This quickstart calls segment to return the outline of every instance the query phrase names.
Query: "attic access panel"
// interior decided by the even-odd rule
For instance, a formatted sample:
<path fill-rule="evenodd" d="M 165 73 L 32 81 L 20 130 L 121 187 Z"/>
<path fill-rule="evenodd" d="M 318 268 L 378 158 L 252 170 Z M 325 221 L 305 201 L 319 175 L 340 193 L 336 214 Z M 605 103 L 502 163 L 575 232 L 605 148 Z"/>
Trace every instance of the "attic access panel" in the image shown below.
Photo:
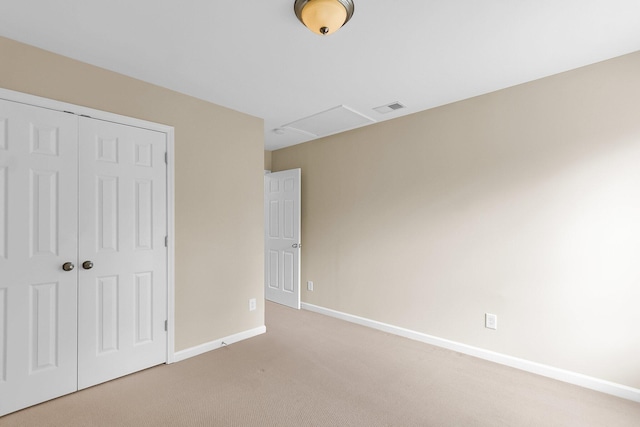
<path fill-rule="evenodd" d="M 376 123 L 374 120 L 344 105 L 340 105 L 330 109 L 298 120 L 287 124 L 281 127 L 294 130 L 316 137 L 321 137 L 352 129 L 369 124 Z"/>

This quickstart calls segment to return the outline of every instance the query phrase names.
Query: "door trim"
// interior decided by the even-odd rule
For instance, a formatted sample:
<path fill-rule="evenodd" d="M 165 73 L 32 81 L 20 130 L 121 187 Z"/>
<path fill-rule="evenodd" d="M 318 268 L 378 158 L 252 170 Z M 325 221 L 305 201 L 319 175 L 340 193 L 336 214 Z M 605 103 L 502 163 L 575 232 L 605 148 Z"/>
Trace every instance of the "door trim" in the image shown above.
<path fill-rule="evenodd" d="M 127 125 L 160 132 L 166 134 L 167 150 L 167 269 L 167 319 L 168 323 L 167 334 L 166 365 L 175 362 L 175 277 L 175 196 L 174 127 L 166 125 L 129 117 L 63 102 L 11 90 L 0 88 L 0 99 L 11 101 L 38 107 L 90 117 L 95 119 Z"/>

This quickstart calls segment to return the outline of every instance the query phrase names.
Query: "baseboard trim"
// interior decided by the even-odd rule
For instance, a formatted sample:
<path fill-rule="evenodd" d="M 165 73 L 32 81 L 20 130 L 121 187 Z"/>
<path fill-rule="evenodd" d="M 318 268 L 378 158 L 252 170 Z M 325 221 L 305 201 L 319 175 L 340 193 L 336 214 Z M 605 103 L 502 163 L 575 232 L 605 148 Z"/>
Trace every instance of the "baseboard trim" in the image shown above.
<path fill-rule="evenodd" d="M 263 325 L 259 327 L 222 338 L 183 350 L 174 353 L 173 362 L 178 362 L 222 347 L 266 333 L 266 326 Z"/>
<path fill-rule="evenodd" d="M 640 403 L 640 390 L 627 386 L 546 365 L 476 347 L 445 339 L 357 316 L 307 303 L 302 303 L 301 307 L 306 310 L 336 318 L 389 333 L 440 347 L 518 369 L 615 396 Z"/>

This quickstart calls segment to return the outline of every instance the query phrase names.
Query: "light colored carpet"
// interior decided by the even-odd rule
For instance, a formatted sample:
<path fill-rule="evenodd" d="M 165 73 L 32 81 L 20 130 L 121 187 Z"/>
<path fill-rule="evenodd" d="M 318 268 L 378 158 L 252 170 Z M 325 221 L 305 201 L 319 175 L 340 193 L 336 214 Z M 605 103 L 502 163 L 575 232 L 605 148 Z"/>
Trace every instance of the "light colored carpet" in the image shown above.
<path fill-rule="evenodd" d="M 268 302 L 266 334 L 176 364 L 160 366 L 73 394 L 0 418 L 0 426 L 65 426 L 279 426 L 581 426 L 640 426 L 640 404 L 563 383 L 306 311 L 297 311 Z"/>

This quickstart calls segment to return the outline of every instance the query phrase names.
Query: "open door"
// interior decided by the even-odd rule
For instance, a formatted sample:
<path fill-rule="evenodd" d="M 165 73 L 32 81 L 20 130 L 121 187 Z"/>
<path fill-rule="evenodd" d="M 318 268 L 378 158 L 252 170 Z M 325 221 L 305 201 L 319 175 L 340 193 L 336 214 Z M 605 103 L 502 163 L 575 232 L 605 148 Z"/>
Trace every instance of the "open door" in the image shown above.
<path fill-rule="evenodd" d="M 294 169 L 265 175 L 265 296 L 267 300 L 282 304 L 296 309 L 300 309 L 300 229 L 301 169 Z"/>

